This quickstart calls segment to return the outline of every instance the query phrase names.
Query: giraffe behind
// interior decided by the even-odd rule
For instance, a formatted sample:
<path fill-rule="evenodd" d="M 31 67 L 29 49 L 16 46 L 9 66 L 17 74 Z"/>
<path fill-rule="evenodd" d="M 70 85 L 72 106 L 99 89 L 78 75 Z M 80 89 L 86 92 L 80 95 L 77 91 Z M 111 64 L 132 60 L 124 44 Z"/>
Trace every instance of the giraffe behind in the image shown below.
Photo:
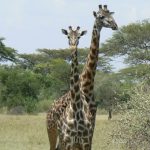
<path fill-rule="evenodd" d="M 73 94 L 75 90 L 72 90 L 72 94 L 70 94 L 70 91 L 68 92 L 56 101 L 54 103 L 49 111 L 48 110 L 47 117 L 47 128 L 50 145 L 50 150 L 56 150 L 54 149 L 60 145 L 58 145 L 56 144 L 58 137 L 58 132 L 57 127 L 58 129 L 57 122 L 60 118 L 60 117 L 63 113 L 63 112 L 69 105 L 69 104 L 73 97 Z M 79 43 L 79 40 L 81 36 L 85 35 L 87 31 L 85 31 L 79 32 L 80 27 L 76 27 L 78 28 L 76 30 L 72 30 L 72 28 L 70 25 L 69 30 L 69 31 L 62 29 L 62 33 L 66 35 L 67 35 L 69 42 L 68 42 L 71 49 L 74 49 L 72 53 L 72 57 L 74 61 L 74 66 L 78 65 L 77 58 L 76 60 L 77 52 L 76 50 Z M 74 67 L 74 69 L 72 64 L 72 74 L 76 74 L 76 75 L 71 77 L 76 78 L 77 83 L 76 83 L 78 86 L 78 81 L 77 81 L 79 78 L 77 67 Z M 74 83 L 72 84 L 70 84 L 70 89 L 73 89 Z M 77 85 L 76 88 L 77 89 L 79 89 Z M 79 96 L 76 96 L 76 98 L 78 97 L 79 99 Z M 75 81 L 74 79 L 73 81 Z"/>
<path fill-rule="evenodd" d="M 69 26 L 69 32 L 66 30 L 62 29 L 62 33 L 66 35 L 67 35 L 69 41 L 69 45 L 71 50 L 71 67 L 70 84 L 70 88 L 72 104 L 73 105 L 76 101 L 80 103 L 80 98 L 79 79 L 78 63 L 77 52 L 78 54 L 77 49 L 77 45 L 78 47 L 80 37 L 86 34 L 87 31 L 82 31 L 81 33 L 79 32 L 80 28 L 79 26 L 75 29 L 77 30 L 73 30 L 71 26 Z"/>
<path fill-rule="evenodd" d="M 82 35 L 86 33 L 86 31 L 82 31 L 80 34 L 79 31 L 80 27 L 79 27 L 75 30 L 72 29 L 72 27 L 69 27 L 70 32 L 69 33 L 65 30 L 63 30 L 63 33 L 65 33 L 71 41 L 69 41 L 70 47 L 72 52 L 71 53 L 72 60 L 71 64 L 71 68 L 70 87 L 70 94 L 71 100 L 61 116 L 61 117 L 58 122 L 59 135 L 60 139 L 60 145 L 59 145 L 61 150 L 71 150 L 75 148 L 79 148 L 82 150 L 86 149 L 89 150 L 91 142 L 90 141 L 92 133 L 91 123 L 90 118 L 90 114 L 87 103 L 84 96 L 81 93 L 79 85 L 80 84 L 79 79 L 78 65 L 77 54 L 77 48 L 79 36 L 77 35 Z M 74 37 L 70 38 L 70 35 L 74 35 Z"/>

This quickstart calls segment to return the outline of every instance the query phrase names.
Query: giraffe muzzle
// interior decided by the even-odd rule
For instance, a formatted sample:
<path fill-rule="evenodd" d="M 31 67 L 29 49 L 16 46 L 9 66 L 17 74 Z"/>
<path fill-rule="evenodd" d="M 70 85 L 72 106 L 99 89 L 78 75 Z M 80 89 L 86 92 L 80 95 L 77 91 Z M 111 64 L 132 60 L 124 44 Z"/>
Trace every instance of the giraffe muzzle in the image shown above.
<path fill-rule="evenodd" d="M 112 30 L 118 30 L 118 28 L 117 24 L 114 24 L 112 28 Z"/>

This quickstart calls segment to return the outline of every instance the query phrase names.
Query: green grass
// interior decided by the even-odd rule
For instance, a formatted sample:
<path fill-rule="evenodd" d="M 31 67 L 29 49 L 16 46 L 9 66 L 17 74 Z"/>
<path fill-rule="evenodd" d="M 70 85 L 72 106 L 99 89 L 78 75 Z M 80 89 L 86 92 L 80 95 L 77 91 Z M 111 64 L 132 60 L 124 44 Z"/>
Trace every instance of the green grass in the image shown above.
<path fill-rule="evenodd" d="M 41 114 L 36 116 L 30 115 L 18 116 L 4 115 L 0 115 L 0 150 L 49 150 L 49 144 L 46 129 L 46 119 L 45 121 L 46 116 L 45 114 Z M 121 150 L 120 147 L 116 147 L 116 145 L 114 145 L 112 140 L 110 140 L 110 129 L 111 125 L 114 120 L 110 121 L 107 120 L 107 116 L 103 115 L 101 116 L 97 116 L 96 125 L 93 141 L 93 150 Z"/>

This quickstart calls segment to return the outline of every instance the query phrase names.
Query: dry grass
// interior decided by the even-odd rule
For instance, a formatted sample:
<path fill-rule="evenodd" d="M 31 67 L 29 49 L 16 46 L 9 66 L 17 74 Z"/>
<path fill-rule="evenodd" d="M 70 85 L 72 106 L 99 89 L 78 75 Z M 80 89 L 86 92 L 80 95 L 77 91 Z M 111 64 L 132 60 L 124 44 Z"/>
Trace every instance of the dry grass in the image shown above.
<path fill-rule="evenodd" d="M 24 116 L 18 116 L 4 115 L 0 115 L 0 150 L 48 150 L 49 148 L 48 138 L 47 135 L 45 121 L 45 114 L 39 114 L 41 115 L 33 116 L 26 115 Z M 94 135 L 93 144 L 93 150 L 121 150 L 118 146 L 118 148 L 114 146 L 113 142 L 110 140 L 110 136 L 109 136 L 111 124 L 114 121 L 109 121 L 107 120 L 107 116 L 103 115 L 104 116 L 97 116 L 96 127 Z"/>

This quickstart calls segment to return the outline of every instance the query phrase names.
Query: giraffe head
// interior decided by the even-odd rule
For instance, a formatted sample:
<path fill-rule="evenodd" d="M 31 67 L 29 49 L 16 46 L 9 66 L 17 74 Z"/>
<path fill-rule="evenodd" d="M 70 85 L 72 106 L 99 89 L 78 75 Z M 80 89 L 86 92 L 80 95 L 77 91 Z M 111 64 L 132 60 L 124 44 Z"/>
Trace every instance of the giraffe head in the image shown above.
<path fill-rule="evenodd" d="M 74 48 L 72 49 L 77 48 L 77 45 L 78 47 L 80 37 L 86 34 L 88 32 L 86 30 L 81 32 L 79 31 L 80 29 L 79 25 L 76 29 L 77 30 L 73 30 L 71 26 L 69 26 L 69 31 L 68 31 L 64 29 L 62 29 L 62 33 L 66 35 L 67 35 L 69 42 L 69 44 L 70 48 Z"/>
<path fill-rule="evenodd" d="M 96 19 L 96 23 L 98 27 L 102 27 L 111 28 L 113 30 L 117 30 L 118 28 L 118 27 L 112 15 L 114 14 L 114 12 L 110 12 L 107 8 L 107 5 L 104 5 L 102 8 L 102 5 L 99 5 L 99 11 L 96 13 L 94 10 L 93 14 Z"/>

